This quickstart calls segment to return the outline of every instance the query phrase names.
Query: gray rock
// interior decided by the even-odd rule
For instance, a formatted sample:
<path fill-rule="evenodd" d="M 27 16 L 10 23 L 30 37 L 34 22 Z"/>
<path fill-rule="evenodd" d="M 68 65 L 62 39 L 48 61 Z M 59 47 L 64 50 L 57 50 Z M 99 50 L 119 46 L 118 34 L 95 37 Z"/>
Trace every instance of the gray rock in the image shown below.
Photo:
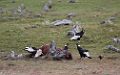
<path fill-rule="evenodd" d="M 100 22 L 101 25 L 111 25 L 115 23 L 112 21 L 114 21 L 116 17 L 110 17 Z"/>
<path fill-rule="evenodd" d="M 51 23 L 52 24 L 55 26 L 65 25 L 69 25 L 73 23 L 72 21 L 67 19 L 62 19 L 64 20 L 57 20 Z"/>
<path fill-rule="evenodd" d="M 53 1 L 52 0 L 48 0 L 48 4 L 51 5 L 53 4 Z"/>
<path fill-rule="evenodd" d="M 69 3 L 75 3 L 77 1 L 75 0 L 69 0 Z"/>
<path fill-rule="evenodd" d="M 43 6 L 43 10 L 46 12 L 47 12 L 51 9 L 53 5 L 53 1 L 52 0 L 48 0 L 48 2 Z"/>
<path fill-rule="evenodd" d="M 4 10 L 1 6 L 0 8 L 0 14 L 1 16 L 4 12 Z"/>
<path fill-rule="evenodd" d="M 47 12 L 50 10 L 47 4 L 45 4 L 43 8 L 44 11 Z"/>
<path fill-rule="evenodd" d="M 15 60 L 20 59 L 24 56 L 22 54 L 18 54 L 13 51 L 12 51 L 7 55 L 6 59 L 10 59 Z"/>
<path fill-rule="evenodd" d="M 77 15 L 74 13 L 68 13 L 67 18 L 70 19 L 71 19 Z"/>
<path fill-rule="evenodd" d="M 112 45 L 108 45 L 107 47 L 106 45 L 106 49 L 111 50 L 116 52 L 120 52 L 120 49 L 117 48 Z"/>
<path fill-rule="evenodd" d="M 26 11 L 25 9 L 27 8 L 23 5 L 25 4 L 21 4 L 19 7 L 18 5 L 17 12 L 19 15 L 20 16 L 24 16 L 24 15 Z"/>
<path fill-rule="evenodd" d="M 114 37 L 116 38 L 112 38 L 113 42 L 116 44 L 120 44 L 120 38 Z"/>
<path fill-rule="evenodd" d="M 39 18 L 43 16 L 40 14 L 36 14 L 35 13 L 34 18 Z"/>
<path fill-rule="evenodd" d="M 16 1 L 14 0 L 10 1 L 13 3 L 16 3 Z"/>

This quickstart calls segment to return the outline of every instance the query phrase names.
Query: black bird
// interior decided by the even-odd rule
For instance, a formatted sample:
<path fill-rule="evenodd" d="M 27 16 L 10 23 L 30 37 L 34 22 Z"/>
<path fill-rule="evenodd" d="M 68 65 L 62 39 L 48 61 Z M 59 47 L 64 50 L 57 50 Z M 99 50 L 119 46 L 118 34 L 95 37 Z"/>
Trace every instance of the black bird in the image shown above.
<path fill-rule="evenodd" d="M 107 22 L 103 21 L 101 22 L 99 23 L 101 24 L 105 24 Z"/>
<path fill-rule="evenodd" d="M 80 40 L 83 36 L 85 32 L 85 31 L 82 27 L 82 30 L 74 35 L 71 39 L 72 40 Z"/>
<path fill-rule="evenodd" d="M 68 42 L 67 45 L 66 43 L 63 49 L 63 53 L 65 54 L 64 58 L 68 60 L 72 60 L 73 59 L 72 54 L 68 51 L 69 49 L 68 44 L 69 46 Z"/>
<path fill-rule="evenodd" d="M 75 3 L 75 0 L 69 0 L 69 3 Z"/>
<path fill-rule="evenodd" d="M 100 55 L 97 57 L 101 60 L 104 58 L 102 57 L 104 56 Z"/>
<path fill-rule="evenodd" d="M 52 5 L 48 5 L 48 8 L 51 9 L 52 7 Z"/>
<path fill-rule="evenodd" d="M 30 53 L 29 57 L 32 57 L 30 58 L 34 57 L 37 52 L 38 49 L 35 47 L 25 47 L 25 49 L 24 50 Z"/>
<path fill-rule="evenodd" d="M 81 58 L 85 57 L 84 58 L 86 57 L 90 59 L 92 59 L 92 58 L 89 53 L 89 51 L 81 47 L 80 46 L 77 42 L 76 46 L 77 44 L 77 49 L 79 53 Z"/>
<path fill-rule="evenodd" d="M 67 45 L 66 43 L 63 49 L 64 50 L 68 50 L 68 44 L 69 46 L 68 42 Z"/>
<path fill-rule="evenodd" d="M 77 36 L 81 36 L 79 37 L 82 38 L 85 32 L 84 28 L 83 27 L 82 30 L 78 33 L 76 33 Z"/>

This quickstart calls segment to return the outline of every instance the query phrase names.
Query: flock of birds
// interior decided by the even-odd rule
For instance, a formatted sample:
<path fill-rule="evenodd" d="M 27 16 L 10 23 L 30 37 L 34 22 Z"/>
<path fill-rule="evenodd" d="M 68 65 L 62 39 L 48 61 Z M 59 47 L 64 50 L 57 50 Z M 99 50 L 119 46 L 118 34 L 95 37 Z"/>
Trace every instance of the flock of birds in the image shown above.
<path fill-rule="evenodd" d="M 52 43 L 43 45 L 39 48 L 33 47 L 25 47 L 25 49 L 23 49 L 29 53 L 28 57 L 29 56 L 31 58 L 38 58 L 40 57 L 49 58 L 49 57 L 55 60 L 59 60 L 63 59 L 72 60 L 73 58 L 72 54 L 69 50 L 68 43 L 63 46 L 65 47 L 61 48 L 57 48 L 56 45 L 55 41 L 51 41 L 51 42 Z M 77 49 L 80 56 L 80 60 L 82 58 L 87 58 L 92 59 L 91 54 L 90 56 L 89 50 L 86 49 L 81 47 L 81 45 L 79 43 L 81 39 L 85 33 L 85 29 L 79 26 L 79 25 L 75 25 L 70 29 L 72 30 L 68 31 L 67 36 L 70 37 L 70 40 L 75 41 L 77 41 L 76 45 L 76 49 Z M 13 50 L 10 55 L 10 57 L 14 59 L 18 59 L 22 57 L 22 54 L 17 55 Z M 117 48 L 111 45 L 108 45 L 106 48 L 110 50 L 112 50 L 118 52 L 120 51 L 120 49 Z M 116 43 L 120 43 L 120 38 L 119 40 L 116 36 L 114 39 L 113 37 L 113 41 Z M 102 57 L 104 56 L 100 55 L 97 57 L 101 60 L 104 58 Z"/>
<path fill-rule="evenodd" d="M 53 41 L 49 44 L 46 44 L 41 47 L 42 48 L 30 47 L 25 47 L 25 49 L 23 49 L 29 53 L 29 57 L 32 58 L 36 58 L 45 56 L 46 58 L 50 57 L 56 60 L 66 59 L 69 60 L 73 59 L 72 55 L 69 51 L 68 44 L 65 45 L 63 49 L 59 48 L 56 47 L 56 45 L 55 41 Z M 78 43 L 76 43 L 76 47 L 79 53 L 81 59 L 82 58 L 86 58 L 86 57 L 90 59 L 92 59 L 92 58 L 89 53 L 89 50 L 83 48 L 78 44 L 81 39 L 85 33 L 85 29 L 83 28 L 80 29 L 79 25 L 74 25 L 70 31 L 68 32 L 67 36 L 70 37 L 70 40 L 78 41 Z M 70 18 L 76 15 L 73 13 L 71 13 L 67 15 L 68 19 L 58 20 L 52 23 L 56 26 L 58 26 L 62 24 L 63 26 L 63 24 L 65 25 L 70 24 L 73 22 L 69 19 L 72 19 Z M 53 0 L 48 0 L 48 3 L 45 4 L 43 8 L 43 10 L 47 12 L 51 9 L 53 4 L 52 1 Z M 107 19 L 106 19 L 99 23 L 103 25 L 106 24 L 104 25 L 109 24 L 113 24 L 113 19 L 114 21 L 115 17 L 111 17 Z M 16 58 L 14 59 L 22 57 L 22 54 L 18 55 L 14 53 L 16 52 L 12 51 L 10 56 L 13 58 Z M 20 9 L 19 12 L 23 12 L 22 11 L 20 11 L 25 9 L 24 6 L 25 5 L 22 5 L 18 8 Z M 120 39 L 118 39 L 114 38 L 113 40 L 117 42 L 120 42 Z M 75 3 L 75 0 L 69 0 L 69 3 Z M 104 56 L 100 55 L 97 57 L 101 60 L 103 57 Z M 108 47 L 113 49 L 113 47 L 111 46 Z M 119 51 L 118 49 L 115 50 Z"/>
<path fill-rule="evenodd" d="M 56 49 L 56 45 L 55 41 L 52 41 L 50 45 L 43 45 L 42 48 L 36 49 L 38 48 L 32 47 L 27 47 L 26 46 L 25 51 L 28 51 L 30 53 L 30 57 L 33 57 L 38 58 L 36 57 L 47 55 L 47 57 L 49 53 L 49 56 L 52 56 L 52 58 L 57 59 L 63 58 L 68 59 L 72 59 L 72 55 L 68 50 L 68 44 L 65 44 L 64 48 L 63 49 L 57 48 Z M 68 32 L 67 36 L 69 36 L 71 41 L 72 40 L 80 41 L 80 40 L 83 36 L 85 32 L 84 28 L 81 28 L 81 32 L 80 29 L 79 25 L 74 25 L 72 29 Z M 83 48 L 77 43 L 76 45 L 77 47 L 78 52 L 79 52 L 81 59 L 83 57 L 87 57 L 91 59 L 89 52 L 89 51 Z"/>
<path fill-rule="evenodd" d="M 30 57 L 35 58 L 41 57 L 44 56 L 51 56 L 53 59 L 58 60 L 64 59 L 71 60 L 73 59 L 72 54 L 67 50 L 69 49 L 67 44 L 65 45 L 63 49 L 56 48 L 55 44 L 54 43 L 53 41 L 50 45 L 50 48 L 48 48 L 47 53 L 44 54 L 43 51 L 45 50 L 40 48 L 38 49 L 34 47 L 25 47 L 25 51 L 29 52 L 30 53 Z M 77 42 L 76 47 L 79 53 L 81 58 L 86 58 L 86 57 L 90 59 L 92 59 L 92 58 L 89 53 L 89 50 L 82 48 Z"/>
<path fill-rule="evenodd" d="M 32 47 L 25 47 L 25 49 L 23 49 L 31 54 L 29 56 L 32 58 L 36 58 L 45 56 L 46 58 L 50 57 L 54 60 L 63 60 L 61 59 L 72 60 L 73 59 L 72 55 L 69 51 L 68 44 L 65 44 L 64 48 L 63 49 L 57 48 L 56 49 L 56 45 L 54 41 L 52 41 L 50 45 L 44 45 L 44 47 L 48 47 L 50 47 L 46 49 L 47 50 L 46 53 L 43 53 L 45 50 L 45 48 L 44 49 L 42 48 L 36 49 L 38 48 Z M 87 58 L 92 59 L 91 54 L 90 56 L 89 50 L 88 50 L 84 48 L 82 48 L 80 44 L 76 43 L 76 48 L 80 56 L 80 59 L 85 58 Z M 98 57 L 100 60 L 104 58 L 102 57 L 104 56 L 100 55 Z"/>
<path fill-rule="evenodd" d="M 24 51 L 26 51 L 30 54 L 26 55 L 30 58 L 37 58 L 41 57 L 48 58 L 52 58 L 54 60 L 63 60 L 61 59 L 72 60 L 73 58 L 72 54 L 69 50 L 69 46 L 68 48 L 69 44 L 68 43 L 63 46 L 65 47 L 61 48 L 57 48 L 55 41 L 54 40 L 49 44 L 45 44 L 40 47 L 40 48 L 33 47 L 29 46 L 31 47 L 25 47 Z M 81 31 L 79 25 L 74 25 L 72 29 L 69 31 L 68 32 L 67 36 L 71 37 L 70 38 L 70 40 L 75 40 L 77 41 L 76 46 L 76 48 L 80 56 L 80 60 L 82 58 L 87 58 L 92 59 L 91 54 L 90 56 L 89 50 L 86 49 L 81 47 L 81 45 L 79 43 L 80 40 L 83 36 L 85 32 L 84 28 L 81 28 Z M 11 58 L 14 59 L 18 59 L 22 57 L 22 54 L 17 55 L 13 50 L 10 55 Z M 101 60 L 103 57 L 101 54 L 100 56 L 97 57 Z"/>

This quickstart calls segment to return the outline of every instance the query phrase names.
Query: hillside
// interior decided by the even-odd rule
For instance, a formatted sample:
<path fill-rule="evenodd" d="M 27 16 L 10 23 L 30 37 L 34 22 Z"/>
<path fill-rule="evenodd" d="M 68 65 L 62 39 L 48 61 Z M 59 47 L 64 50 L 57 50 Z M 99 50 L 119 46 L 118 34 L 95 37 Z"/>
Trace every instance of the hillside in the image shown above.
<path fill-rule="evenodd" d="M 55 40 L 60 48 L 64 44 L 68 42 L 72 46 L 69 48 L 74 49 L 74 44 L 76 43 L 68 40 L 70 39 L 66 37 L 67 32 L 71 29 L 72 25 L 68 26 L 63 26 L 52 28 L 47 23 L 47 26 L 44 22 L 48 21 L 51 22 L 55 19 L 64 19 L 68 13 L 74 12 L 77 16 L 73 18 L 74 22 L 77 22 L 81 24 L 85 29 L 86 30 L 85 37 L 81 39 L 81 45 L 84 46 L 89 49 L 94 51 L 94 52 L 98 51 L 99 52 L 103 52 L 102 48 L 106 46 L 107 45 L 112 44 L 112 42 L 111 38 L 115 36 L 120 36 L 119 34 L 120 30 L 119 23 L 120 23 L 119 12 L 119 3 L 120 1 L 118 0 L 115 1 L 111 0 L 109 2 L 106 0 L 99 1 L 99 2 L 96 0 L 91 1 L 87 0 L 78 0 L 77 3 L 69 3 L 66 1 L 68 0 L 59 2 L 56 0 L 53 1 L 53 7 L 49 12 L 45 13 L 42 10 L 43 5 L 48 1 L 43 1 L 37 0 L 33 1 L 29 0 L 30 1 L 24 0 L 15 0 L 15 4 L 14 2 L 13 4 L 11 0 L 4 0 L 6 1 L 1 0 L 0 2 L 0 6 L 4 8 L 4 10 L 11 10 L 17 8 L 20 4 L 24 4 L 24 5 L 28 10 L 33 12 L 34 14 L 37 13 L 41 14 L 43 16 L 39 18 L 17 18 L 13 18 L 11 17 L 11 13 L 8 11 L 1 16 L 0 23 L 0 37 L 1 42 L 0 45 L 1 49 L 9 51 L 12 50 L 19 50 L 19 51 L 25 47 L 27 45 L 31 44 L 38 47 L 43 43 L 48 43 L 52 40 Z M 99 22 L 111 16 L 115 15 L 116 14 L 117 14 L 116 19 L 113 25 L 103 26 L 99 24 Z M 37 25 L 40 26 L 35 29 L 33 28 L 27 30 L 25 27 L 28 27 L 33 25 Z"/>
<path fill-rule="evenodd" d="M 63 61 L 62 63 L 58 62 L 57 66 L 59 65 L 63 66 L 58 68 L 59 69 L 55 71 L 56 73 L 52 73 L 50 74 L 53 75 L 60 75 L 57 73 L 60 69 L 64 75 L 65 74 L 75 75 L 76 71 L 72 74 L 68 72 L 73 70 L 71 69 L 74 69 L 74 66 L 70 66 L 67 65 L 73 65 L 77 66 L 77 65 L 82 66 L 78 63 L 80 63 L 79 58 L 79 54 L 77 53 L 75 43 L 76 45 L 76 41 L 70 41 L 70 39 L 66 36 L 68 31 L 72 28 L 73 25 L 59 26 L 54 26 L 48 23 L 50 23 L 54 21 L 54 20 L 66 18 L 67 14 L 72 12 L 76 14 L 76 16 L 72 19 L 74 23 L 78 23 L 83 27 L 85 28 L 85 34 L 81 40 L 80 42 L 81 46 L 89 50 L 94 59 L 86 61 L 86 59 L 81 62 L 81 64 L 85 65 L 86 63 L 89 70 L 95 64 L 91 64 L 95 61 L 99 61 L 95 58 L 102 54 L 106 57 L 113 57 L 118 58 L 116 61 L 120 62 L 119 57 L 120 57 L 120 54 L 115 52 L 109 51 L 104 50 L 104 47 L 108 45 L 114 45 L 113 41 L 112 40 L 113 37 L 118 36 L 120 39 L 120 0 L 76 0 L 76 3 L 68 3 L 68 0 L 53 0 L 53 6 L 51 10 L 47 12 L 43 12 L 43 8 L 44 4 L 49 0 L 0 0 L 0 7 L 2 7 L 4 11 L 4 13 L 0 13 L 0 51 L 6 53 L 12 50 L 13 50 L 19 53 L 24 53 L 24 49 L 26 45 L 27 46 L 31 45 L 37 47 L 39 47 L 44 44 L 49 43 L 50 43 L 51 40 L 55 40 L 57 44 L 58 47 L 63 47 L 65 43 L 70 43 L 69 47 L 71 52 L 72 52 L 74 57 L 74 61 Z M 34 70 L 38 68 L 39 70 L 40 68 L 36 67 L 39 63 L 42 67 L 43 71 L 41 70 L 42 73 L 39 75 L 43 74 L 47 75 L 51 73 L 45 73 L 46 72 L 44 66 L 46 67 L 45 65 L 52 65 L 46 70 L 51 71 L 50 69 L 53 69 L 52 72 L 56 69 L 56 67 L 52 67 L 56 62 L 49 61 L 48 60 L 46 64 L 45 61 L 46 60 L 38 62 L 37 60 L 37 65 L 33 61 L 29 60 L 31 61 L 9 61 L 12 63 L 18 65 L 9 69 L 5 66 L 9 63 L 5 63 L 4 65 L 0 65 L 0 67 L 3 67 L 7 72 L 7 68 L 10 72 L 10 69 L 18 67 L 17 71 L 23 69 L 23 67 L 20 67 L 19 63 L 27 66 L 26 69 L 31 67 L 27 67 L 30 65 L 34 66 Z M 20 4 L 24 4 L 25 7 L 29 13 L 25 13 L 25 17 L 19 17 L 13 14 L 12 10 L 13 12 Z M 115 68 L 115 67 L 120 64 L 111 59 L 105 59 L 107 60 L 103 61 L 105 67 L 104 68 L 108 70 L 112 67 Z M 100 22 L 107 18 L 112 17 L 110 16 L 114 16 L 116 17 L 112 25 L 101 25 Z M 107 71 L 106 73 L 104 72 L 105 73 L 95 74 L 98 75 L 112 75 L 115 73 Z M 96 67 L 101 67 L 100 66 L 102 62 L 95 62 L 96 65 L 100 65 Z M 85 73 L 84 72 L 80 75 L 86 75 L 92 72 L 87 70 L 89 72 Z M 67 68 L 67 72 L 63 72 L 65 69 L 61 70 L 63 68 Z M 20 72 L 19 72 L 13 75 L 20 75 L 18 74 L 23 72 L 20 71 Z M 39 17 L 33 17 L 33 15 L 39 15 Z M 116 47 L 120 48 L 120 45 L 115 45 Z M 110 62 L 112 63 L 108 64 L 112 66 L 108 66 L 107 63 L 108 63 Z M 2 64 L 7 61 L 4 61 L 0 63 L 1 64 Z M 115 72 L 120 69 L 119 67 L 118 67 Z M 94 70 L 92 74 L 89 75 L 94 75 Z M 85 67 L 83 66 L 81 67 L 85 69 Z M 22 74 L 26 75 L 26 72 Z M 69 70 L 68 68 L 73 67 Z M 114 74 L 119 75 L 119 73 Z M 95 70 L 97 68 L 95 67 L 94 67 Z M 3 75 L 7 75 L 9 74 L 5 74 Z M 67 66 L 69 67 L 63 67 Z M 80 72 L 82 72 L 81 69 Z M 0 75 L 2 75 L 1 72 Z M 76 65 L 75 64 L 77 61 Z M 35 74 L 38 75 L 40 74 Z"/>

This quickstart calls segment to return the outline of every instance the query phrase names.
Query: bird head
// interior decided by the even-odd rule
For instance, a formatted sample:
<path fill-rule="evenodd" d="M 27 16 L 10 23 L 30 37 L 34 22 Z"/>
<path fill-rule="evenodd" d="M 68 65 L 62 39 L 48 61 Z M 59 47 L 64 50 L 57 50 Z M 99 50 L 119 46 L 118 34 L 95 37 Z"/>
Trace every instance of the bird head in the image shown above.
<path fill-rule="evenodd" d="M 24 51 L 25 50 L 28 51 L 31 47 L 25 47 Z"/>
<path fill-rule="evenodd" d="M 81 45 L 77 43 L 75 44 L 80 47 Z"/>
<path fill-rule="evenodd" d="M 68 46 L 69 44 L 70 43 L 66 43 L 65 46 Z"/>

